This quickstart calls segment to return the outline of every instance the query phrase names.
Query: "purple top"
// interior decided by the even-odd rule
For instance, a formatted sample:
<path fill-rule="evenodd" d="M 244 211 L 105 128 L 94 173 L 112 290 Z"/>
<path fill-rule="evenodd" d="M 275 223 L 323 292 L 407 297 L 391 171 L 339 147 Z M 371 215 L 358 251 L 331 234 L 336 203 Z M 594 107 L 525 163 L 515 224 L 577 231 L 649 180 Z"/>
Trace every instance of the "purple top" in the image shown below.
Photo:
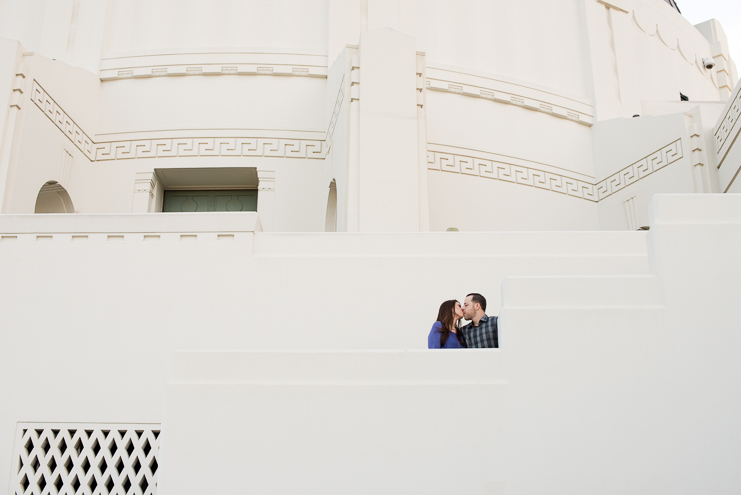
<path fill-rule="evenodd" d="M 428 339 L 428 349 L 441 349 L 440 340 L 440 333 L 442 329 L 442 324 L 438 321 L 433 324 L 433 325 L 429 334 Z M 441 347 L 446 349 L 455 348 L 464 348 L 458 341 L 456 334 L 451 332 L 449 335 L 444 347 Z"/>

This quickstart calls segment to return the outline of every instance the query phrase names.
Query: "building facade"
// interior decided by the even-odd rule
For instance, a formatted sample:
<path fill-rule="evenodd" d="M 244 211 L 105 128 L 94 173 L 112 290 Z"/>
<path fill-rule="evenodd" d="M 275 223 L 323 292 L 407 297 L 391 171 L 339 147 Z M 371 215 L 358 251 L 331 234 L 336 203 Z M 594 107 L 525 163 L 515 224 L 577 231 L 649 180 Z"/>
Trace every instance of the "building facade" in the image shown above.
<path fill-rule="evenodd" d="M 741 461 L 738 338 L 741 226 L 738 75 L 720 21 L 689 24 L 672 0 L 213 0 L 0 0 L 0 280 L 0 393 L 0 495 L 177 495 L 208 492 L 307 493 L 737 493 L 741 485 L 735 466 Z M 501 349 L 440 352 L 422 350 L 441 301 L 480 291 L 489 299 L 488 314 L 499 315 Z"/>
<path fill-rule="evenodd" d="M 717 20 L 693 27 L 665 1 L 619 2 L 358 2 L 187 2 L 4 2 L 3 10 L 5 104 L 3 213 L 56 211 L 88 213 L 154 212 L 177 208 L 192 211 L 235 208 L 258 209 L 266 231 L 440 231 L 452 227 L 462 230 L 633 230 L 647 223 L 647 205 L 654 192 L 719 192 L 729 186 L 716 176 L 711 131 L 737 77 L 723 31 Z M 252 198 L 240 207 L 225 196 L 219 207 L 213 191 L 248 190 Z M 179 191 L 196 191 L 201 199 L 177 206 L 165 200 Z"/>

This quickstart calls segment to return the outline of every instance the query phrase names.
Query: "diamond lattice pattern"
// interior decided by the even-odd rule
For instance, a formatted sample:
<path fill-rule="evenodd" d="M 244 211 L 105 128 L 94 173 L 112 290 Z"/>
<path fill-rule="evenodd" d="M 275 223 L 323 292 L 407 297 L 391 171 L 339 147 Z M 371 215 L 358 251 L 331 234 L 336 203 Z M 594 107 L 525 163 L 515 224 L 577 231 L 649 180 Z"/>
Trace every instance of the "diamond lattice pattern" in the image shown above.
<path fill-rule="evenodd" d="M 19 423 L 13 457 L 14 495 L 156 495 L 159 443 L 160 432 L 159 425 L 85 424 L 55 424 Z"/>

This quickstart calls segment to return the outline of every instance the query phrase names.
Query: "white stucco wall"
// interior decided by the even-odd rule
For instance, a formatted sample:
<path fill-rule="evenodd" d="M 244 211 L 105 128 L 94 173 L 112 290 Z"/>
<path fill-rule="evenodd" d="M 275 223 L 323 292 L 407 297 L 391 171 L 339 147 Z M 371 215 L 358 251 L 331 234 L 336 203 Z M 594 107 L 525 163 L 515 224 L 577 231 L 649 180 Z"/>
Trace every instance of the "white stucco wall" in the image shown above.
<path fill-rule="evenodd" d="M 680 90 L 694 101 L 723 101 L 730 93 L 735 71 L 720 24 L 714 21 L 695 28 L 662 0 L 551 2 L 474 1 L 452 2 L 383 1 L 241 2 L 137 2 L 72 0 L 63 2 L 4 2 L 2 9 L 13 22 L 0 25 L 0 35 L 24 42 L 23 67 L 17 67 L 17 52 L 3 54 L 8 80 L 21 69 L 24 106 L 17 112 L 19 125 L 3 138 L 5 149 L 19 149 L 6 160 L 12 181 L 5 182 L 5 212 L 30 212 L 40 185 L 53 177 L 65 145 L 74 159 L 64 181 L 78 210 L 85 212 L 131 212 L 135 177 L 163 168 L 243 167 L 275 173 L 274 222 L 265 222 L 269 229 L 284 231 L 324 230 L 329 182 L 336 180 L 339 230 L 436 230 L 481 211 L 485 221 L 461 228 L 494 230 L 630 228 L 604 169 L 620 170 L 667 145 L 662 128 L 639 134 L 634 122 L 623 121 L 616 136 L 626 154 L 625 164 L 614 158 L 606 169 L 603 157 L 610 153 L 595 124 L 667 111 L 660 103 L 677 101 Z M 36 83 L 93 143 L 87 159 L 76 151 L 72 137 L 65 143 L 63 123 L 56 138 L 52 119 L 45 123 L 31 93 Z M 688 192 L 687 181 L 697 184 L 696 168 L 685 169 L 669 181 L 656 177 L 637 186 L 642 191 L 636 214 L 645 219 L 648 199 L 654 192 Z M 384 52 L 371 49 L 372 31 L 397 30 L 390 54 L 417 49 L 417 61 L 398 68 Z M 375 126 L 359 117 L 411 108 L 417 99 L 416 125 L 412 114 Z M 407 99 L 393 103 L 383 91 L 394 80 Z M 720 187 L 714 169 L 699 191 L 712 192 Z M 496 214 L 504 202 L 517 211 L 514 223 Z M 709 124 L 696 116 L 702 142 L 710 143 Z M 703 69 L 702 59 L 714 58 L 717 69 Z M 478 182 L 441 172 L 479 176 Z M 694 148 L 689 124 L 685 143 Z M 683 108 L 675 109 L 675 121 L 681 121 Z M 431 172 L 424 173 L 425 155 Z"/>
<path fill-rule="evenodd" d="M 235 351 L 177 353 L 167 391 L 163 427 L 170 435 L 164 445 L 162 493 L 199 493 L 208 487 L 224 488 L 238 484 L 271 494 L 300 489 L 333 493 L 405 493 L 416 490 L 440 494 L 458 490 L 497 494 L 534 493 L 630 493 L 648 494 L 735 493 L 741 486 L 741 477 L 734 468 L 741 458 L 739 418 L 741 402 L 731 391 L 739 387 L 738 284 L 741 268 L 737 260 L 741 195 L 658 195 L 653 199 L 649 245 L 650 273 L 614 276 L 515 276 L 504 278 L 500 327 L 500 350 L 405 351 Z M 440 476 L 441 460 L 452 457 L 473 467 L 466 476 Z M 409 306 L 401 303 L 398 315 L 404 317 Z M 288 469 L 294 476 L 279 476 Z"/>
<path fill-rule="evenodd" d="M 9 402 L 2 412 L 0 445 L 11 445 L 17 421 L 160 423 L 163 384 L 169 377 L 172 352 L 178 349 L 366 349 L 425 348 L 427 334 L 443 299 L 462 298 L 470 291 L 480 291 L 488 297 L 490 314 L 498 314 L 502 277 L 517 274 L 646 274 L 648 270 L 644 233 L 617 232 L 555 233 L 305 234 L 257 234 L 251 242 L 249 214 L 196 214 L 202 225 L 175 222 L 182 215 L 148 214 L 136 216 L 38 215 L 27 218 L 10 215 L 0 216 L 0 276 L 13 282 L 0 300 L 5 343 L 0 351 L 0 390 L 8 397 L 23 397 L 32 390 L 33 398 Z M 0 464 L 9 465 L 11 448 L 0 449 Z M 33 369 L 33 373 L 16 374 L 18 368 Z M 8 486 L 6 477 L 1 479 L 0 487 Z M 234 240 L 216 237 L 235 234 Z"/>
<path fill-rule="evenodd" d="M 262 490 L 300 491 L 323 482 L 327 458 L 342 466 L 342 474 L 326 482 L 326 492 L 346 493 L 378 470 L 389 475 L 368 479 L 360 488 L 373 493 L 474 491 L 490 493 L 737 493 L 739 405 L 725 391 L 736 389 L 738 197 L 704 194 L 741 192 L 737 75 L 720 22 L 711 20 L 695 28 L 662 0 L 433 0 L 215 0 L 9 0 L 0 2 L 0 275 L 0 395 L 0 495 L 15 493 L 9 477 L 17 423 L 139 423 L 170 428 L 163 490 L 183 492 L 230 486 L 247 459 Z M 502 350 L 448 356 L 422 350 L 440 302 L 476 291 L 487 295 L 490 313 L 502 315 Z M 166 188 L 257 188 L 259 214 L 187 214 L 158 214 Z M 454 404 L 498 423 L 485 437 L 465 430 L 436 442 L 428 434 L 440 421 L 428 412 Z M 32 215 L 41 187 L 68 191 L 77 215 Z M 475 457 L 487 474 L 439 481 L 439 457 Z M 332 181 L 337 193 L 337 234 L 324 234 Z M 201 473 L 204 465 L 222 476 L 214 486 Z M 252 447 L 253 458 L 234 448 L 234 437 Z M 231 428 L 238 421 L 262 423 L 264 429 Z M 294 477 L 280 477 L 279 461 L 293 466 Z M 234 365 L 209 375 L 212 361 Z M 249 408 L 256 396 L 268 407 Z M 692 195 L 655 197 L 656 192 Z M 302 405 L 285 415 L 287 404 Z"/>

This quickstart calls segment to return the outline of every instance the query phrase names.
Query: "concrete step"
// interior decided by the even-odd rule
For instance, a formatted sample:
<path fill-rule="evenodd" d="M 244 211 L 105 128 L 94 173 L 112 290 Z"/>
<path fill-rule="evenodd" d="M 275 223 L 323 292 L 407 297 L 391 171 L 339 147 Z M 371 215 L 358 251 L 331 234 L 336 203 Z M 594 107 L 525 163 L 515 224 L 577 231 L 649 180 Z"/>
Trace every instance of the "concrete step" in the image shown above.
<path fill-rule="evenodd" d="M 508 308 L 570 308 L 663 307 L 662 293 L 658 277 L 650 275 L 631 275 L 627 276 L 537 276 L 509 277 L 505 279 L 503 286 L 503 307 Z"/>

